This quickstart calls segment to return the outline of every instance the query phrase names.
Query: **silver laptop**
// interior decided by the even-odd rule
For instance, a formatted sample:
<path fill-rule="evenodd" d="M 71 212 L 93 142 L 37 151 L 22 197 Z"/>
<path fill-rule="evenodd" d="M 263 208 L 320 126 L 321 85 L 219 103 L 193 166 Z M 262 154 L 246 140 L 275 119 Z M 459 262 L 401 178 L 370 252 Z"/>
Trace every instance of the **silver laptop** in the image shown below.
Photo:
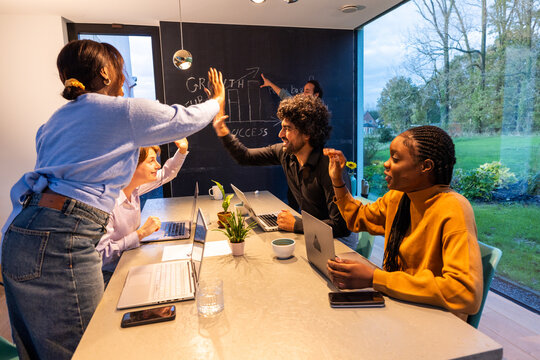
<path fill-rule="evenodd" d="M 191 229 L 193 221 L 194 216 L 197 208 L 197 200 L 199 191 L 198 187 L 198 183 L 196 181 L 190 218 L 186 220 L 163 222 L 161 224 L 161 228 L 157 231 L 148 236 L 141 240 L 141 242 L 160 241 L 170 240 L 185 239 L 189 239 L 191 236 Z"/>
<path fill-rule="evenodd" d="M 333 234 L 331 226 L 316 218 L 307 212 L 302 210 L 301 212 L 308 260 L 321 272 L 329 278 L 330 278 L 327 268 L 327 260 L 335 258 L 335 252 Z"/>
<path fill-rule="evenodd" d="M 193 247 L 190 259 L 157 263 L 134 267 L 129 270 L 124 286 L 117 305 L 118 309 L 152 305 L 171 302 L 194 299 L 199 280 L 206 239 L 207 229 L 207 223 L 199 207 L 194 234 Z"/>
<path fill-rule="evenodd" d="M 334 242 L 332 227 L 303 210 L 301 210 L 308 261 L 313 265 L 328 278 L 330 278 L 327 268 L 327 260 L 336 258 Z M 379 267 L 355 251 L 349 251 L 351 252 L 339 253 L 338 257 L 364 263 L 374 268 Z"/>
<path fill-rule="evenodd" d="M 248 212 L 251 218 L 256 221 L 259 226 L 265 231 L 278 231 L 277 219 L 277 215 L 279 212 L 275 213 L 261 214 L 256 214 L 246 197 L 245 194 L 232 184 L 231 186 L 238 197 L 242 201 L 244 206 Z"/>

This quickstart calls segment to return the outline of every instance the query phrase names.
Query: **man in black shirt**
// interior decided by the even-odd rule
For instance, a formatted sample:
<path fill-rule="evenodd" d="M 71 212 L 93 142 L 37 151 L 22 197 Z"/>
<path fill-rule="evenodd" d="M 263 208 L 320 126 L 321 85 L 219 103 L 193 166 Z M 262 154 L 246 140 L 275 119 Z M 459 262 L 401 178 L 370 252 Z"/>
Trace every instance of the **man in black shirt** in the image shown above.
<path fill-rule="evenodd" d="M 345 222 L 333 200 L 334 192 L 328 171 L 329 158 L 323 155 L 323 148 L 330 134 L 329 117 L 328 109 L 320 99 L 310 95 L 300 94 L 293 97 L 287 98 L 280 103 L 277 114 L 282 126 L 279 136 L 283 142 L 265 147 L 249 149 L 244 146 L 229 130 L 225 123 L 226 116 L 217 116 L 213 124 L 217 134 L 232 157 L 241 165 L 281 165 L 284 170 L 289 188 L 299 207 L 331 226 L 333 230 L 334 237 L 344 237 L 350 234 Z M 301 218 L 294 217 L 289 211 L 282 211 L 278 216 L 278 225 L 281 230 L 303 233 L 303 226 Z"/>

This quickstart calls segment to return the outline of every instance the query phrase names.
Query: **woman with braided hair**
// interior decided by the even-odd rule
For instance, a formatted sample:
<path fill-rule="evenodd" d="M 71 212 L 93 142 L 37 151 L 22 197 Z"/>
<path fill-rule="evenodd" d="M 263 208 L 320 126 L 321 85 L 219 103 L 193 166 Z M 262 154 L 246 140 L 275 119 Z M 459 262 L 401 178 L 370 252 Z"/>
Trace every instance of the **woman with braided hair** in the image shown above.
<path fill-rule="evenodd" d="M 329 170 L 336 197 L 335 201 L 350 230 L 355 232 L 368 231 L 371 235 L 385 235 L 385 245 L 383 269 L 372 268 L 365 264 L 344 259 L 328 260 L 328 268 L 335 286 L 344 289 L 353 289 L 371 287 L 388 295 L 399 299 L 443 307 L 465 320 L 468 314 L 474 314 L 479 310 L 483 288 L 481 259 L 473 210 L 468 200 L 449 187 L 455 162 L 455 151 L 453 141 L 445 131 L 435 126 L 420 126 L 408 130 L 397 136 L 390 145 L 390 158 L 384 163 L 388 192 L 372 204 L 364 205 L 354 199 L 343 184 L 342 172 L 346 159 L 341 152 L 333 149 L 325 149 L 325 154 L 330 157 Z"/>

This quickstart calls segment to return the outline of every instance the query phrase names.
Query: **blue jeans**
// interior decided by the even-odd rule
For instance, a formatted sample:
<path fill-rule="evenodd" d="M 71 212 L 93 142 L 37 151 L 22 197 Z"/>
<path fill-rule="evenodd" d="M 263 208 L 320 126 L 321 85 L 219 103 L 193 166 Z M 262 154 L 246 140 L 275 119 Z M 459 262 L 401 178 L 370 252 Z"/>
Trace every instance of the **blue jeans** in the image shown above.
<path fill-rule="evenodd" d="M 72 199 L 66 200 L 61 211 L 37 206 L 41 194 L 34 194 L 29 203 L 13 221 L 4 236 L 2 248 L 2 272 L 13 337 L 21 359 L 70 359 L 74 352 L 103 294 L 103 279 L 101 271 L 101 258 L 94 248 L 104 233 L 109 214 L 93 207 Z"/>
<path fill-rule="evenodd" d="M 358 233 L 351 232 L 349 236 L 338 238 L 337 239 L 346 245 L 353 250 L 356 250 L 356 248 L 358 245 Z"/>

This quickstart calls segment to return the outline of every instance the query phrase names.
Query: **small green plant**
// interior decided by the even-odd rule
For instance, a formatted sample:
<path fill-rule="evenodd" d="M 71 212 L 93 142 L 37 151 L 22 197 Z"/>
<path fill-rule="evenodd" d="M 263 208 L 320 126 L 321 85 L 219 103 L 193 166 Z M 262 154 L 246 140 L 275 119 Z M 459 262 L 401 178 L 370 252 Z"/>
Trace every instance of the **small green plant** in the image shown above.
<path fill-rule="evenodd" d="M 495 190 L 495 177 L 492 173 L 479 171 L 479 168 L 466 171 L 457 168 L 454 172 L 454 176 L 452 182 L 452 187 L 468 199 L 477 199 L 487 201 L 491 201 L 493 194 L 493 190 Z"/>
<path fill-rule="evenodd" d="M 381 196 L 388 191 L 387 184 L 385 180 L 384 169 L 384 162 L 379 160 L 375 160 L 372 164 L 364 167 L 364 179 L 368 181 L 370 185 L 370 192 Z"/>
<path fill-rule="evenodd" d="M 487 201 L 492 199 L 494 190 L 507 187 L 517 181 L 515 174 L 511 172 L 508 167 L 504 166 L 499 162 L 481 164 L 478 168 L 466 171 L 462 169 L 455 169 L 452 184 L 453 188 L 469 199 L 477 199 Z"/>
<path fill-rule="evenodd" d="M 393 136 L 391 128 L 390 128 L 385 127 L 378 130 L 378 139 L 379 143 L 387 143 L 393 140 L 394 136 Z"/>
<path fill-rule="evenodd" d="M 239 211 L 235 212 L 237 213 L 231 215 L 226 218 L 226 224 L 225 229 L 214 229 L 214 231 L 219 231 L 224 233 L 228 238 L 231 243 L 240 243 L 244 241 L 249 231 L 256 226 L 256 223 L 247 224 Z"/>
<path fill-rule="evenodd" d="M 381 147 L 381 143 L 379 143 L 378 138 L 374 136 L 366 136 L 368 137 L 364 137 L 364 166 L 370 165 L 373 161 L 375 156 L 380 149 Z"/>
<path fill-rule="evenodd" d="M 230 205 L 230 202 L 234 194 L 226 195 L 223 187 L 220 183 L 214 180 L 210 180 L 213 182 L 217 185 L 221 192 L 223 196 L 222 208 L 225 213 L 227 212 Z"/>
<path fill-rule="evenodd" d="M 495 188 L 505 188 L 514 183 L 518 181 L 514 173 L 510 171 L 510 169 L 502 164 L 500 161 L 493 161 L 495 162 L 481 164 L 478 169 L 481 171 L 493 174 L 495 184 Z"/>

